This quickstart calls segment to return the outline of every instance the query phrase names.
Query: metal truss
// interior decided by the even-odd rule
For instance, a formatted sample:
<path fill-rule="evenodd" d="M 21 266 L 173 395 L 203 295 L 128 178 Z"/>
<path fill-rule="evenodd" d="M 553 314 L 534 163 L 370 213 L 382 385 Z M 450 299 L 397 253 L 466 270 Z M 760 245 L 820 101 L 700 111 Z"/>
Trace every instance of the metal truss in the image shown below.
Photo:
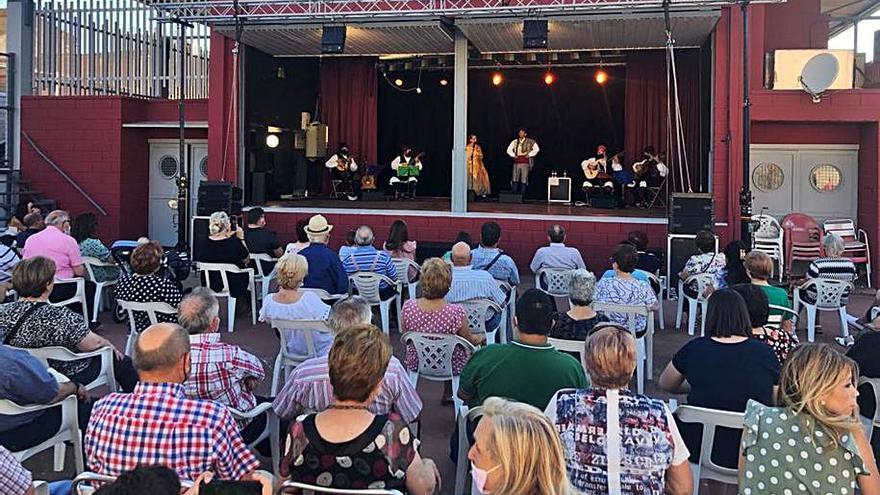
<path fill-rule="evenodd" d="M 238 0 L 191 0 L 153 0 L 148 3 L 174 18 L 194 22 L 205 22 L 219 24 L 233 23 L 238 19 L 242 21 L 257 21 L 261 24 L 279 22 L 325 22 L 362 21 L 441 17 L 532 16 L 610 11 L 629 11 L 633 9 L 655 10 L 664 8 L 664 0 Z M 671 11 L 713 8 L 738 4 L 739 0 L 669 0 L 669 7 Z M 785 0 L 751 0 L 751 3 L 778 3 Z"/>

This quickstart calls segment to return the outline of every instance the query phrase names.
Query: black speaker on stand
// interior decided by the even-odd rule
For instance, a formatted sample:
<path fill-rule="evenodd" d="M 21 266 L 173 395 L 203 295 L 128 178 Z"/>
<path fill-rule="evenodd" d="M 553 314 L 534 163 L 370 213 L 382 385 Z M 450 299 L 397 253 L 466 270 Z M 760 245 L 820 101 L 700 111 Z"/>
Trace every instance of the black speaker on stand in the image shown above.
<path fill-rule="evenodd" d="M 668 212 L 667 260 L 668 299 L 677 299 L 679 275 L 690 256 L 698 253 L 695 241 L 697 232 L 702 231 L 714 232 L 714 200 L 712 195 L 707 193 L 672 193 L 670 197 Z M 718 252 L 718 237 L 715 235 L 715 251 Z"/>
<path fill-rule="evenodd" d="M 225 212 L 230 216 L 241 215 L 243 194 L 241 189 L 228 182 L 214 181 L 202 181 L 199 188 L 196 212 L 197 216 L 208 216 L 217 211 L 221 211 Z"/>

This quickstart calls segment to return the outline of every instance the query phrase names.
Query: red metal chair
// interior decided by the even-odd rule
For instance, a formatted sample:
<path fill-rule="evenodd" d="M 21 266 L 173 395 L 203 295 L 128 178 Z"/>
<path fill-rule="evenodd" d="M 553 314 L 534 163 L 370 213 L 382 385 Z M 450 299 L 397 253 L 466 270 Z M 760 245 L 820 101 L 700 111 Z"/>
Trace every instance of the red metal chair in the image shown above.
<path fill-rule="evenodd" d="M 862 229 L 856 229 L 853 219 L 829 219 L 823 223 L 824 232 L 827 234 L 833 233 L 838 235 L 843 239 L 845 246 L 843 256 L 850 259 L 855 264 L 865 264 L 866 268 L 867 287 L 871 289 L 871 265 L 870 248 L 867 233 Z"/>
<path fill-rule="evenodd" d="M 787 275 L 791 278 L 792 267 L 795 261 L 803 261 L 810 262 L 822 256 L 822 247 L 823 231 L 818 223 L 810 216 L 800 213 L 791 213 L 783 218 L 781 224 L 785 234 L 785 243 L 787 266 Z"/>

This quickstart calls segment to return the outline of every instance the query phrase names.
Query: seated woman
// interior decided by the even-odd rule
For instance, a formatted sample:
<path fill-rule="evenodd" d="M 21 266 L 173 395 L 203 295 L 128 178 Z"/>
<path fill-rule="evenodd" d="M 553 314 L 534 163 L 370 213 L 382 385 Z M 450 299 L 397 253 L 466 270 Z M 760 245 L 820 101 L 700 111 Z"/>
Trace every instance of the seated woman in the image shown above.
<path fill-rule="evenodd" d="M 866 495 L 880 493 L 880 476 L 870 444 L 858 416 L 856 382 L 859 369 L 854 362 L 826 344 L 806 344 L 793 352 L 782 368 L 779 386 L 780 407 L 771 407 L 752 400 L 748 402 L 745 413 L 739 467 L 740 493 L 853 494 L 857 490 Z"/>
<path fill-rule="evenodd" d="M 594 311 L 591 306 L 596 287 L 596 278 L 592 273 L 586 270 L 577 270 L 572 274 L 569 284 L 569 298 L 572 308 L 567 312 L 558 314 L 555 323 L 550 331 L 549 337 L 560 339 L 584 341 L 598 323 L 608 321 L 607 317 Z"/>
<path fill-rule="evenodd" d="M 702 230 L 696 233 L 695 241 L 696 247 L 699 252 L 691 256 L 686 263 L 684 268 L 679 274 L 680 279 L 684 281 L 695 275 L 702 274 L 708 274 L 717 279 L 718 273 L 725 269 L 727 262 L 725 253 L 716 253 L 716 241 L 714 236 L 710 231 Z M 695 284 L 691 284 L 684 287 L 684 290 L 692 297 L 696 297 L 696 292 L 697 288 Z"/>
<path fill-rule="evenodd" d="M 108 249 L 96 235 L 98 223 L 95 214 L 90 212 L 79 215 L 75 218 L 71 228 L 71 236 L 77 241 L 82 256 L 95 258 L 103 262 L 113 261 L 110 249 Z M 104 282 L 112 280 L 116 280 L 119 276 L 119 268 L 114 266 L 112 267 L 96 267 L 92 269 L 95 276 L 94 282 Z"/>
<path fill-rule="evenodd" d="M 683 346 L 675 355 L 660 377 L 659 386 L 667 392 L 678 394 L 688 393 L 687 403 L 694 406 L 738 412 L 743 412 L 748 400 L 753 399 L 765 404 L 772 404 L 775 386 L 778 382 L 780 364 L 770 347 L 751 337 L 751 324 L 745 302 L 739 294 L 730 289 L 721 289 L 709 297 L 705 329 L 708 336 L 695 338 Z M 737 464 L 737 446 L 740 436 L 739 431 L 721 429 L 717 432 L 712 457 L 720 466 L 734 468 Z M 681 431 L 691 455 L 691 462 L 698 462 L 700 451 L 700 426 L 692 424 L 679 424 Z"/>
<path fill-rule="evenodd" d="M 297 241 L 294 243 L 288 243 L 285 249 L 285 254 L 298 254 L 303 249 L 310 245 L 307 234 L 305 231 L 306 226 L 308 225 L 309 219 L 308 217 L 303 217 L 297 222 L 295 230 Z"/>
<path fill-rule="evenodd" d="M 766 327 L 770 311 L 766 294 L 762 289 L 753 284 L 740 284 L 730 287 L 744 299 L 748 310 L 753 337 L 764 342 L 771 347 L 780 363 L 784 364 L 790 352 L 794 350 L 799 344 L 797 336 L 784 330 Z"/>
<path fill-rule="evenodd" d="M 758 287 L 764 291 L 768 300 L 768 304 L 787 308 L 791 308 L 791 302 L 785 289 L 780 287 L 773 286 L 769 283 L 769 279 L 773 276 L 773 270 L 774 266 L 772 258 L 766 253 L 759 251 L 751 251 L 746 256 L 743 262 L 746 272 L 752 284 Z M 782 312 L 776 309 L 771 309 L 768 315 L 775 316 L 782 316 L 782 329 L 790 333 L 794 331 L 790 314 Z"/>
<path fill-rule="evenodd" d="M 396 220 L 391 225 L 388 238 L 383 245 L 383 250 L 389 253 L 392 258 L 400 258 L 415 261 L 415 256 L 417 248 L 417 241 L 409 239 L 408 228 L 406 223 L 402 220 Z M 412 280 L 417 274 L 415 267 L 410 267 L 408 274 L 409 280 Z"/>
<path fill-rule="evenodd" d="M 492 493 L 508 495 L 574 495 L 579 493 L 569 482 L 565 469 L 565 458 L 559 436 L 550 420 L 536 408 L 527 404 L 505 400 L 497 397 L 490 397 L 483 402 L 483 414 L 474 432 L 474 442 L 468 454 L 474 485 L 480 493 Z"/>
<path fill-rule="evenodd" d="M 111 347 L 114 351 L 114 373 L 121 388 L 127 392 L 131 392 L 139 379 L 129 357 L 123 355 L 106 339 L 90 331 L 83 317 L 67 308 L 49 304 L 49 295 L 54 287 L 55 262 L 47 258 L 39 256 L 24 260 L 16 266 L 13 272 L 13 286 L 20 298 L 12 303 L 0 305 L 0 327 L 5 330 L 3 343 L 10 346 L 24 348 L 39 348 L 53 346 L 62 346 L 75 353 L 92 351 L 105 347 Z M 73 381 L 79 383 L 89 383 L 98 377 L 101 369 L 100 356 L 88 359 L 66 362 L 49 361 L 50 366 Z"/>
<path fill-rule="evenodd" d="M 671 414 L 664 401 L 633 393 L 627 389 L 636 369 L 637 352 L 635 339 L 626 329 L 616 324 L 599 324 L 585 343 L 584 365 L 591 379 L 592 388 L 577 390 L 571 389 L 558 391 L 550 401 L 545 412 L 559 432 L 565 452 L 568 475 L 573 485 L 582 491 L 608 493 L 609 486 L 620 486 L 620 494 L 659 493 L 689 495 L 693 492 L 693 482 L 688 460 L 689 454 Z M 612 446 L 619 454 L 614 465 L 610 466 Z M 601 438 L 582 435 L 584 431 L 598 431 Z M 616 417 L 608 417 L 608 412 L 612 407 L 619 412 Z M 621 435 L 614 437 L 607 434 L 612 429 L 620 431 Z"/>
<path fill-rule="evenodd" d="M 812 261 L 806 274 L 808 279 L 828 279 L 852 282 L 857 278 L 857 270 L 852 260 L 843 256 L 845 249 L 845 243 L 839 235 L 832 233 L 827 233 L 822 241 L 825 256 Z M 817 299 L 818 295 L 814 287 L 810 287 L 800 295 L 807 304 L 813 304 Z M 852 336 L 847 333 L 834 339 L 839 345 L 846 347 L 853 345 L 854 340 Z M 846 305 L 848 302 L 849 290 L 846 290 L 841 299 L 841 304 Z"/>
<path fill-rule="evenodd" d="M 273 319 L 296 320 L 327 320 L 331 308 L 326 304 L 313 292 L 299 290 L 308 271 L 308 261 L 300 254 L 286 254 L 278 260 L 276 267 L 277 280 L 279 289 L 277 293 L 269 294 L 263 302 L 259 315 L 259 321 L 268 321 Z M 300 330 L 291 335 L 286 336 L 288 352 L 295 355 L 309 355 L 305 337 Z M 333 342 L 333 338 L 329 333 L 319 332 L 312 332 L 312 337 L 316 352 L 320 356 L 326 354 Z"/>
<path fill-rule="evenodd" d="M 157 276 L 161 269 L 164 251 L 160 244 L 156 241 L 150 241 L 137 247 L 130 254 L 129 264 L 133 274 L 122 275 L 115 288 L 115 295 L 117 300 L 143 303 L 164 302 L 175 308 L 180 304 L 183 296 L 178 284 L 165 277 Z M 149 316 L 144 312 L 138 311 L 134 313 L 135 325 L 138 332 L 142 331 L 150 325 Z M 158 322 L 168 322 L 177 323 L 177 314 L 156 313 Z"/>
<path fill-rule="evenodd" d="M 355 237 L 356 233 L 353 229 L 347 232 L 344 240 L 338 251 L 340 260 L 342 260 L 348 257 L 354 252 L 356 248 L 355 241 Z"/>
<path fill-rule="evenodd" d="M 458 335 L 475 345 L 485 344 L 485 335 L 474 335 L 470 333 L 466 310 L 458 304 L 447 304 L 445 298 L 451 286 L 452 275 L 450 266 L 437 258 L 432 258 L 425 261 L 421 268 L 420 279 L 421 297 L 417 299 L 409 299 L 404 304 L 401 312 L 402 332 L 413 331 L 427 333 L 452 334 Z M 458 376 L 470 357 L 470 353 L 461 347 L 456 347 L 453 352 L 453 373 Z M 419 363 L 415 347 L 409 343 L 406 348 L 405 365 L 409 371 L 417 371 Z M 452 404 L 450 381 L 445 381 L 442 400 L 444 404 Z"/>
<path fill-rule="evenodd" d="M 376 416 L 367 408 L 379 393 L 392 352 L 388 337 L 377 327 L 370 325 L 359 325 L 341 330 L 337 335 L 328 357 L 328 371 L 333 390 L 334 402 L 324 412 L 301 416 L 291 425 L 284 458 L 281 463 L 281 475 L 305 483 L 341 489 L 388 489 L 405 490 L 412 495 L 428 495 L 434 492 L 440 481 L 439 473 L 433 461 L 419 457 L 415 437 L 397 413 Z"/>
<path fill-rule="evenodd" d="M 612 267 L 615 273 L 613 277 L 601 279 L 597 285 L 596 290 L 595 301 L 614 304 L 647 306 L 653 311 L 659 310 L 659 303 L 653 290 L 647 282 L 637 280 L 633 276 L 638 257 L 635 247 L 630 244 L 619 244 L 612 255 Z M 648 325 L 645 316 L 636 316 L 635 327 L 638 335 L 644 334 Z M 628 324 L 628 315 L 619 313 L 611 313 L 606 315 L 610 320 L 625 326 Z"/>
<path fill-rule="evenodd" d="M 209 239 L 196 261 L 211 263 L 231 264 L 239 268 L 247 268 L 249 261 L 249 253 L 244 240 L 244 231 L 239 225 L 233 233 L 228 215 L 224 212 L 213 212 L 209 219 Z M 231 297 L 237 298 L 239 313 L 246 313 L 250 307 L 250 302 L 248 286 L 248 275 L 244 273 L 228 273 L 227 278 Z M 213 290 L 218 292 L 223 290 L 221 274 L 217 272 L 210 272 L 210 280 L 206 282 L 204 271 L 201 276 L 201 282 L 203 286 L 208 286 Z"/>

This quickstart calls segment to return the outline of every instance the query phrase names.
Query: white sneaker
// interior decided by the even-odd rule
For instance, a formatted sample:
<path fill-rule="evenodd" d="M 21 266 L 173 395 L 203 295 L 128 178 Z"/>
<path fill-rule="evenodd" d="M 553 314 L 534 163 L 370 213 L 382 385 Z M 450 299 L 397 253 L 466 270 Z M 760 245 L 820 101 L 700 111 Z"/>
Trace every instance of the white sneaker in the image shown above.
<path fill-rule="evenodd" d="M 834 341 L 835 340 L 837 344 L 842 346 L 843 347 L 850 347 L 855 344 L 854 343 L 854 338 L 850 335 L 849 335 L 845 337 L 835 337 Z"/>

